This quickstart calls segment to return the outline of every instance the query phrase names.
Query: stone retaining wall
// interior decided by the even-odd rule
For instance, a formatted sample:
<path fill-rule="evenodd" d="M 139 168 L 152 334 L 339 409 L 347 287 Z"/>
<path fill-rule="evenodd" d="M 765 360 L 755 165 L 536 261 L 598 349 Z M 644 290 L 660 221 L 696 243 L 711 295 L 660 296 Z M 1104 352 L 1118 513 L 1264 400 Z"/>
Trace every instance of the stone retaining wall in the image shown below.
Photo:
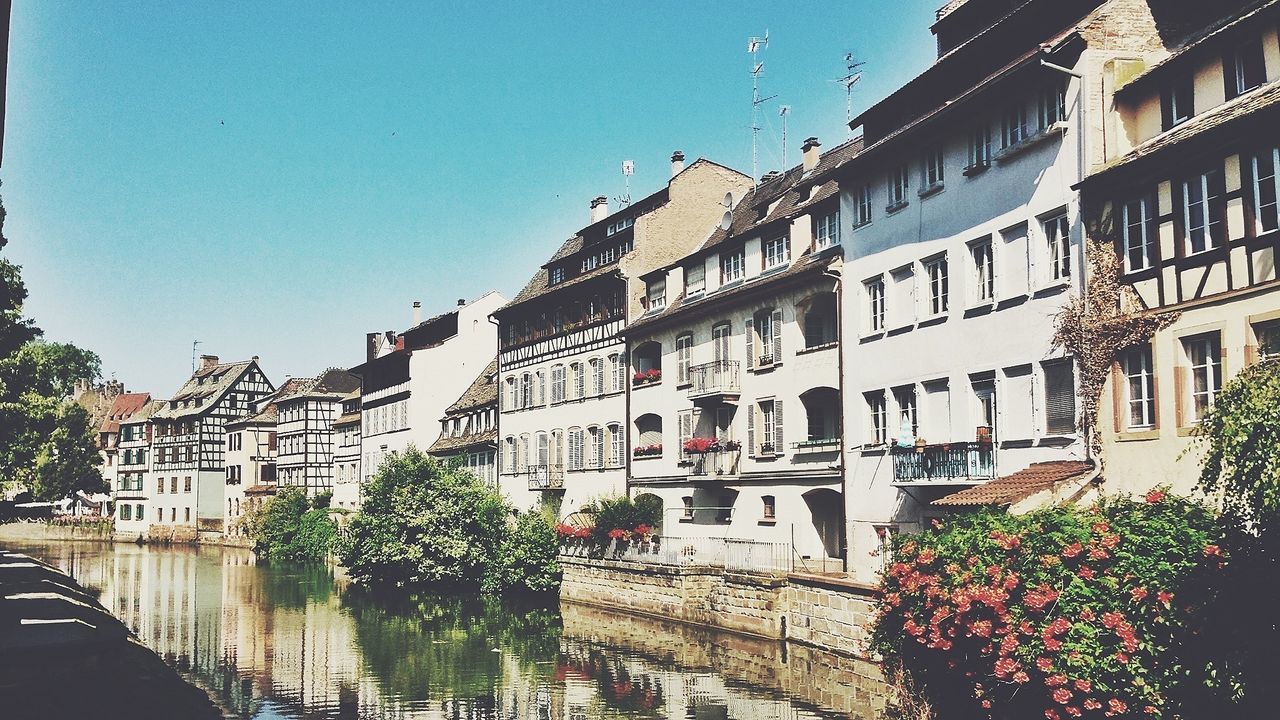
<path fill-rule="evenodd" d="M 112 527 L 108 524 L 84 526 L 31 522 L 13 522 L 0 525 L 0 541 L 21 542 L 37 542 L 49 540 L 86 540 L 111 541 L 114 537 Z"/>
<path fill-rule="evenodd" d="M 787 588 L 785 602 L 788 614 L 786 638 L 859 657 L 869 657 L 868 636 L 875 608 L 876 590 L 869 586 L 837 578 L 814 576 L 792 575 Z"/>

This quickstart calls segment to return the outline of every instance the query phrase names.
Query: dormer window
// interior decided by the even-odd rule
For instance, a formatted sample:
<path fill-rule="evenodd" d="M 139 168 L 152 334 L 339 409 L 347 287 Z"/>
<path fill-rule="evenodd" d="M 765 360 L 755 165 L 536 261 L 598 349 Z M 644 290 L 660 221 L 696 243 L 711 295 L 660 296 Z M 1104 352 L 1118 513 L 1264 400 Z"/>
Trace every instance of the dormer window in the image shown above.
<path fill-rule="evenodd" d="M 1265 63 L 1262 45 L 1260 39 L 1240 46 L 1224 62 L 1224 74 L 1226 78 L 1226 96 L 1229 100 L 1262 85 L 1266 80 Z"/>
<path fill-rule="evenodd" d="M 659 310 L 665 307 L 666 301 L 665 295 L 666 291 L 666 282 L 664 278 L 651 281 L 648 285 L 648 311 L 654 311 Z"/>
<path fill-rule="evenodd" d="M 745 252 L 743 248 L 736 251 L 729 252 L 721 256 L 721 285 L 725 285 L 743 278 L 745 265 Z"/>
<path fill-rule="evenodd" d="M 693 295 L 701 293 L 705 290 L 705 264 L 700 261 L 685 268 L 685 285 L 686 295 Z"/>
<path fill-rule="evenodd" d="M 607 236 L 611 236 L 628 228 L 634 224 L 634 218 L 623 218 L 607 226 Z"/>
<path fill-rule="evenodd" d="M 784 235 L 764 242 L 763 255 L 764 269 L 766 270 L 783 265 L 789 261 L 789 236 Z"/>
<path fill-rule="evenodd" d="M 558 266 L 550 269 L 549 274 L 549 283 L 553 285 L 561 283 L 564 281 L 564 267 Z"/>
<path fill-rule="evenodd" d="M 599 255 L 592 255 L 583 259 L 582 264 L 582 272 L 587 272 L 595 269 L 599 263 Z"/>
<path fill-rule="evenodd" d="M 1066 90 L 1065 81 L 1059 81 L 1041 93 L 1039 106 L 1040 122 L 1040 129 L 1045 130 L 1059 122 L 1066 121 L 1066 104 L 1065 100 Z"/>
<path fill-rule="evenodd" d="M 1194 114 L 1194 90 L 1192 77 L 1188 76 L 1176 81 L 1162 91 L 1161 97 L 1162 113 L 1162 130 L 1166 131 L 1190 119 Z"/>

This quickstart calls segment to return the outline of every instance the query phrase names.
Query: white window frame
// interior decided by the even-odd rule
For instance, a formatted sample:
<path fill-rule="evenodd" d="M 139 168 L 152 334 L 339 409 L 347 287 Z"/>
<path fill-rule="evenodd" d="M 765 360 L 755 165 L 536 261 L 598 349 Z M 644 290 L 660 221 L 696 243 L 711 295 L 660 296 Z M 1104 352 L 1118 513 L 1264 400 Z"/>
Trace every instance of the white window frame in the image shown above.
<path fill-rule="evenodd" d="M 1153 352 L 1150 343 L 1142 346 L 1129 349 L 1121 357 L 1120 365 L 1123 377 L 1125 398 L 1125 429 L 1130 430 L 1146 430 L 1156 427 L 1153 361 Z"/>
<path fill-rule="evenodd" d="M 995 301 L 996 276 L 994 239 L 990 235 L 970 243 L 969 250 L 971 265 L 973 272 L 973 300 L 975 304 L 987 304 Z"/>
<path fill-rule="evenodd" d="M 945 314 L 949 308 L 949 283 L 947 258 L 945 254 L 927 260 L 923 262 L 929 288 L 929 309 L 931 317 Z"/>
<path fill-rule="evenodd" d="M 721 285 L 726 285 L 739 280 L 743 279 L 745 272 L 745 249 L 742 248 L 722 255 L 720 259 L 721 271 Z"/>
<path fill-rule="evenodd" d="M 943 146 L 935 146 L 927 151 L 924 158 L 922 178 L 923 182 L 922 191 L 942 186 L 945 179 L 945 154 Z"/>
<path fill-rule="evenodd" d="M 815 223 L 814 244 L 817 251 L 836 245 L 840 243 L 839 222 L 839 210 L 819 216 Z"/>
<path fill-rule="evenodd" d="M 889 431 L 886 392 L 882 390 L 869 392 L 864 394 L 868 414 L 870 434 L 870 445 L 885 445 L 889 440 Z"/>
<path fill-rule="evenodd" d="M 861 186 L 855 193 L 855 205 L 854 228 L 861 227 L 870 223 L 873 217 L 872 210 L 872 185 L 868 183 Z"/>
<path fill-rule="evenodd" d="M 1044 235 L 1045 245 L 1048 261 L 1048 282 L 1061 282 L 1070 280 L 1072 268 L 1070 226 L 1068 214 L 1064 211 L 1044 219 L 1041 223 L 1041 228 Z"/>
<path fill-rule="evenodd" d="M 1153 266 L 1156 237 L 1154 224 L 1155 220 L 1151 211 L 1152 199 L 1148 194 L 1137 199 L 1124 203 L 1121 209 L 1121 226 L 1124 256 L 1124 265 L 1126 273 L 1133 273 L 1148 269 Z"/>
<path fill-rule="evenodd" d="M 686 295 L 694 295 L 705 291 L 705 262 L 698 262 L 685 267 L 685 281 Z"/>
<path fill-rule="evenodd" d="M 966 169 L 971 170 L 989 167 L 991 158 L 990 145 L 990 125 L 984 122 L 979 124 L 971 130 L 968 140 L 968 161 Z"/>
<path fill-rule="evenodd" d="M 1065 80 L 1055 81 L 1054 85 L 1044 90 L 1041 94 L 1039 100 L 1039 118 L 1041 131 L 1047 130 L 1055 124 L 1066 120 L 1066 98 L 1067 84 Z"/>
<path fill-rule="evenodd" d="M 762 242 L 763 269 L 768 270 L 786 264 L 790 258 L 790 240 L 789 235 L 782 235 Z"/>
<path fill-rule="evenodd" d="M 1183 199 L 1183 213 L 1185 246 L 1186 256 L 1194 255 L 1217 249 L 1215 226 L 1221 223 L 1223 219 L 1213 220 L 1213 204 L 1217 196 L 1212 196 L 1209 182 L 1211 171 L 1198 174 L 1182 183 Z M 1192 218 L 1192 210 L 1198 206 L 1201 214 L 1201 223 L 1193 227 Z M 1201 249 L 1196 249 L 1196 233 L 1200 234 Z M 1193 201 L 1191 193 L 1193 187 L 1200 197 Z"/>
<path fill-rule="evenodd" d="M 1261 234 L 1280 229 L 1280 147 L 1265 149 L 1262 153 L 1256 153 L 1251 157 L 1254 197 L 1256 233 Z M 1259 157 L 1264 155 L 1271 156 L 1271 173 L 1269 177 L 1260 177 Z M 1269 211 L 1265 211 L 1263 205 L 1263 190 L 1268 188 L 1273 196 Z M 1272 228 L 1266 228 L 1268 218 Z"/>
<path fill-rule="evenodd" d="M 647 290 L 648 298 L 648 310 L 652 312 L 665 308 L 666 302 L 666 282 L 665 278 L 660 278 L 649 283 Z"/>
<path fill-rule="evenodd" d="M 864 290 L 866 295 L 867 305 L 866 327 L 869 333 L 877 333 L 884 332 L 886 328 L 886 284 L 884 276 L 881 276 L 864 281 Z"/>
<path fill-rule="evenodd" d="M 890 172 L 887 184 L 888 198 L 889 202 L 886 208 L 886 212 L 896 211 L 908 203 L 907 197 L 910 187 L 908 166 L 904 164 Z"/>
<path fill-rule="evenodd" d="M 1221 351 L 1221 338 L 1219 333 L 1214 332 L 1197 336 L 1182 338 L 1181 342 L 1188 366 L 1186 394 L 1187 400 L 1187 419 L 1193 424 L 1201 421 L 1205 412 L 1213 407 L 1217 395 L 1222 389 L 1223 373 Z M 1196 391 L 1197 375 L 1203 377 L 1204 391 Z M 1202 361 L 1198 361 L 1193 350 L 1201 350 L 1205 355 Z M 1197 399 L 1203 397 L 1203 410 L 1197 409 Z M 1179 392 L 1185 391 L 1180 388 Z"/>

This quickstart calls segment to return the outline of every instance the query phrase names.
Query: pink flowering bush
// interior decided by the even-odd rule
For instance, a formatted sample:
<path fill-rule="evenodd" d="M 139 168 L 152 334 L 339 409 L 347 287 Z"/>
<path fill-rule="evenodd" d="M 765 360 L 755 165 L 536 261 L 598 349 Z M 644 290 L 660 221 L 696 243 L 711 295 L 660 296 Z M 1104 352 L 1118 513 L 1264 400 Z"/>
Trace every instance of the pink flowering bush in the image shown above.
<path fill-rule="evenodd" d="M 1215 540 L 1220 534 L 1215 515 L 1204 506 L 1156 490 L 1142 500 L 1108 500 L 1090 509 L 1050 508 L 1019 517 L 991 510 L 959 517 L 922 534 L 894 539 L 894 559 L 885 574 L 873 642 L 892 672 L 900 669 L 946 720 L 977 718 L 1020 720 L 1091 718 L 1176 718 L 1180 685 L 1191 684 L 1189 669 L 1196 662 L 1181 651 L 1194 626 L 1202 585 L 1221 570 L 1225 559 Z"/>

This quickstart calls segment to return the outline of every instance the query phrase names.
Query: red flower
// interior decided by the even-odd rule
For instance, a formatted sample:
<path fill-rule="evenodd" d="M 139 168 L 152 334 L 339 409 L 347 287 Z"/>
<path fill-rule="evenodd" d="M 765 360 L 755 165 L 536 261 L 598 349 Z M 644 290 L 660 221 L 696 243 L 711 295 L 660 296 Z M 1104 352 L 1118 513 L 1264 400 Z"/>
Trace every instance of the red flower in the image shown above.
<path fill-rule="evenodd" d="M 1096 577 L 1096 573 L 1093 569 L 1083 565 L 1077 572 L 1077 575 L 1083 579 L 1087 580 L 1091 580 Z"/>
<path fill-rule="evenodd" d="M 1120 543 L 1121 539 L 1120 535 L 1113 533 L 1103 537 L 1102 542 L 1103 546 L 1109 549 L 1113 549 Z"/>
<path fill-rule="evenodd" d="M 1109 553 L 1104 549 L 1095 547 L 1090 549 L 1088 554 L 1089 560 L 1104 560 L 1109 558 Z"/>
<path fill-rule="evenodd" d="M 1088 621 L 1092 621 L 1095 617 L 1094 613 L 1091 608 L 1085 607 L 1080 612 L 1080 616 L 1082 620 Z"/>
<path fill-rule="evenodd" d="M 1157 598 L 1158 602 L 1167 606 L 1169 605 L 1174 596 L 1173 594 L 1163 590 L 1162 590 L 1157 593 Z"/>
<path fill-rule="evenodd" d="M 918 564 L 927 565 L 933 562 L 937 558 L 933 550 L 929 548 L 926 548 L 921 551 L 917 559 Z"/>
<path fill-rule="evenodd" d="M 1083 703 L 1083 707 L 1088 710 L 1096 710 L 1102 707 L 1100 702 L 1093 698 L 1087 698 Z"/>
<path fill-rule="evenodd" d="M 1078 679 L 1073 682 L 1075 687 L 1079 692 L 1087 693 L 1091 691 L 1091 682 L 1085 679 Z"/>
<path fill-rule="evenodd" d="M 1165 497 L 1165 492 L 1158 489 L 1154 489 L 1146 494 L 1145 499 L 1147 503 L 1152 504 L 1160 503 Z"/>
<path fill-rule="evenodd" d="M 1092 531 L 1099 534 L 1104 534 L 1109 532 L 1110 528 L 1108 523 L 1104 521 L 1099 521 L 1092 524 L 1091 527 Z"/>
<path fill-rule="evenodd" d="M 1049 672 L 1052 668 L 1052 660 L 1047 657 L 1039 657 L 1035 662 L 1037 668 L 1042 672 Z"/>
<path fill-rule="evenodd" d="M 1028 674 L 1024 671 L 1015 672 L 1012 678 L 1016 683 L 1023 684 L 1027 683 L 1029 680 Z"/>
<path fill-rule="evenodd" d="M 1117 698 L 1113 698 L 1108 701 L 1109 714 L 1122 714 L 1127 712 L 1127 704 Z"/>
<path fill-rule="evenodd" d="M 1144 712 L 1150 715 L 1154 715 L 1158 713 L 1158 709 L 1153 706 L 1149 705 L 1144 707 Z"/>
<path fill-rule="evenodd" d="M 1082 713 L 1080 709 L 1074 706 L 1067 706 L 1064 710 L 1073 717 L 1081 717 Z"/>
<path fill-rule="evenodd" d="M 1058 688 L 1053 691 L 1052 696 L 1055 702 L 1064 705 L 1070 701 L 1072 697 L 1072 693 L 1064 688 Z"/>
<path fill-rule="evenodd" d="M 1060 720 L 1060 716 L 1055 709 L 1047 709 L 1044 714 L 1047 720 Z"/>
<path fill-rule="evenodd" d="M 642 523 L 636 526 L 633 531 L 637 535 L 647 535 L 652 532 L 652 528 L 648 524 Z"/>
<path fill-rule="evenodd" d="M 1118 661 L 1122 663 L 1128 663 L 1130 659 L 1127 653 L 1121 652 L 1117 652 L 1115 656 Z"/>
<path fill-rule="evenodd" d="M 1204 547 L 1203 551 L 1204 557 L 1221 556 L 1221 552 L 1219 546 L 1215 544 L 1211 544 Z"/>
<path fill-rule="evenodd" d="M 1046 686 L 1051 687 L 1061 687 L 1067 685 L 1068 679 L 1064 674 L 1055 674 L 1046 678 L 1045 681 Z"/>
<path fill-rule="evenodd" d="M 989 709 L 993 706 L 989 699 L 985 699 L 980 703 L 984 709 Z"/>
<path fill-rule="evenodd" d="M 1141 601 L 1149 594 L 1145 587 L 1138 586 L 1131 590 L 1131 595 L 1134 601 Z"/>
<path fill-rule="evenodd" d="M 1080 555 L 1083 551 L 1083 547 L 1079 542 L 1075 542 L 1063 548 L 1061 555 L 1066 558 L 1074 558 Z"/>

